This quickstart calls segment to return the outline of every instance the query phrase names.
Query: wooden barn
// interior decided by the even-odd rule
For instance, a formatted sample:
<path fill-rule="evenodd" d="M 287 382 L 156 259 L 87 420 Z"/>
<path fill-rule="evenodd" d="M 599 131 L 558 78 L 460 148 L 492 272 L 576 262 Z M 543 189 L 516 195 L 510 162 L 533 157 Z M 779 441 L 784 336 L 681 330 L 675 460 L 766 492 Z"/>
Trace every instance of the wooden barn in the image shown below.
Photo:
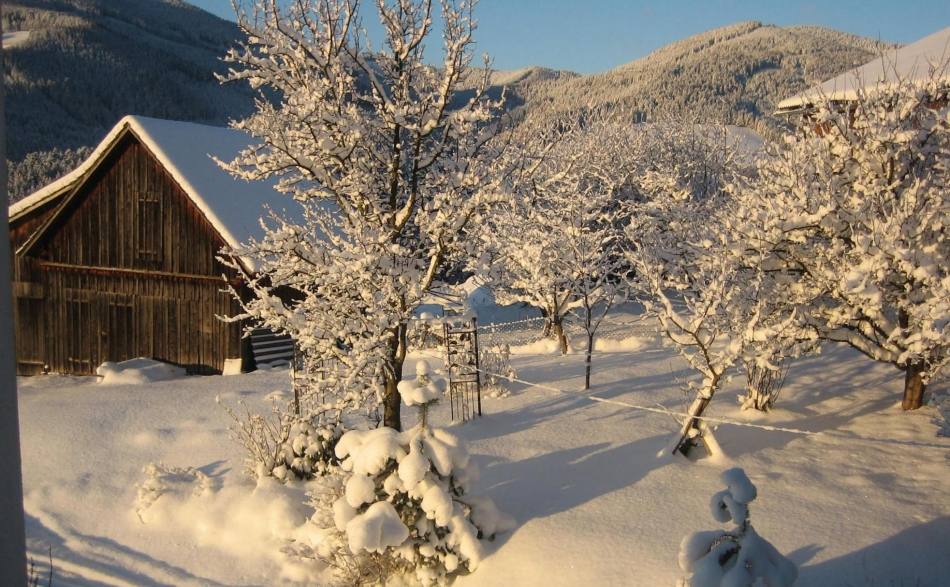
<path fill-rule="evenodd" d="M 249 345 L 242 337 L 242 324 L 224 322 L 218 317 L 238 314 L 241 308 L 226 289 L 229 284 L 243 293 L 242 273 L 255 271 L 252 261 L 240 258 L 241 271 L 225 266 L 216 258 L 220 251 L 264 235 L 259 223 L 266 203 L 278 211 L 287 198 L 276 193 L 270 184 L 236 181 L 210 157 L 229 160 L 253 140 L 242 131 L 132 116 L 122 118 L 84 164 L 67 176 L 10 207 L 17 372 L 24 375 L 45 372 L 92 374 L 102 362 L 148 357 L 184 366 L 194 373 L 220 373 L 226 359 L 244 358 L 246 368 L 253 359 Z"/>

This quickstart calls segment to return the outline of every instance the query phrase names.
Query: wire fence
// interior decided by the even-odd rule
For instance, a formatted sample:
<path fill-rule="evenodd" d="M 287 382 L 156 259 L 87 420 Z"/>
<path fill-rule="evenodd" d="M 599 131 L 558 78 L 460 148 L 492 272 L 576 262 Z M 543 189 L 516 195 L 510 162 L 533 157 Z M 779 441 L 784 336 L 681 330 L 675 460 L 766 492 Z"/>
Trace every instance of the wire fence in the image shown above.
<path fill-rule="evenodd" d="M 545 318 L 538 317 L 513 322 L 483 325 L 478 328 L 479 340 L 486 346 L 519 346 L 531 344 L 552 337 Z M 596 339 L 605 340 L 622 340 L 632 337 L 648 338 L 656 335 L 656 328 L 653 323 L 641 319 L 624 322 L 611 321 L 601 324 L 596 333 Z M 586 337 L 586 332 L 580 323 L 568 321 L 564 325 L 565 333 L 569 340 L 574 339 L 581 340 Z"/>

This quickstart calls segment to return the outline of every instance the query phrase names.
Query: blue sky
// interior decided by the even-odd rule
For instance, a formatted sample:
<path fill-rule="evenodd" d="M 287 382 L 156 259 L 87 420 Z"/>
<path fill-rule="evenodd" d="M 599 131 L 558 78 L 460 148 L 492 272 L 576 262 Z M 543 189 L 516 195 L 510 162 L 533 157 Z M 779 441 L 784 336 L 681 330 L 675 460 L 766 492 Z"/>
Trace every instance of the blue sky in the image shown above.
<path fill-rule="evenodd" d="M 910 43 L 950 25 L 950 3 L 945 0 L 828 0 L 824 2 L 756 0 L 685 0 L 657 2 L 641 2 L 625 0 L 483 0 L 476 6 L 478 55 L 487 52 L 494 60 L 494 69 L 509 70 L 536 65 L 588 74 L 606 71 L 644 56 L 665 45 L 709 29 L 743 21 L 755 20 L 784 27 L 796 25 L 819 25 L 850 33 L 891 42 Z M 229 0 L 187 0 L 223 18 L 235 19 Z M 363 0 L 367 9 L 372 7 L 372 0 Z M 366 14 L 365 21 L 374 15 Z"/>

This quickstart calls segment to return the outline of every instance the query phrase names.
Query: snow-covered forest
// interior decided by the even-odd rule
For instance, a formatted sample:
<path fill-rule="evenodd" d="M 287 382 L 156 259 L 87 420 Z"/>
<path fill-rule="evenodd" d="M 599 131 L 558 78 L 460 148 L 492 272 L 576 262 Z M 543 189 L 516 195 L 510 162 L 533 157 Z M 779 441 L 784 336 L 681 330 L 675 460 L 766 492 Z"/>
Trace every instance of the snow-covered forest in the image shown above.
<path fill-rule="evenodd" d="M 378 0 L 367 8 L 355 0 L 261 0 L 238 18 L 242 37 L 226 52 L 220 82 L 261 90 L 254 112 L 231 125 L 248 133 L 248 146 L 235 159 L 216 162 L 240 180 L 275 182 L 287 206 L 263 212 L 264 237 L 219 254 L 235 270 L 255 261 L 239 316 L 223 316 L 293 336 L 295 360 L 247 374 L 185 379 L 182 370 L 144 360 L 100 366 L 101 381 L 51 375 L 19 380 L 28 543 L 41 579 L 53 567 L 57 584 L 296 585 L 543 585 L 612 584 L 684 586 L 939 585 L 950 573 L 944 547 L 950 537 L 948 364 L 950 360 L 950 108 L 947 104 L 948 58 L 922 76 L 898 75 L 896 83 L 868 83 L 847 103 L 819 100 L 785 132 L 774 126 L 764 141 L 748 130 L 687 117 L 674 108 L 646 116 L 636 102 L 590 101 L 510 110 L 489 67 L 475 62 L 476 7 L 456 0 Z M 472 351 L 465 366 L 492 383 L 475 408 L 454 393 L 453 343 Z M 745 25 L 708 35 L 708 46 L 722 45 L 762 27 Z M 369 7 L 377 14 L 386 38 L 371 40 L 359 23 Z M 458 312 L 434 317 L 435 292 L 456 296 Z M 536 319 L 498 324 L 513 305 Z M 435 44 L 440 63 L 428 63 Z"/>

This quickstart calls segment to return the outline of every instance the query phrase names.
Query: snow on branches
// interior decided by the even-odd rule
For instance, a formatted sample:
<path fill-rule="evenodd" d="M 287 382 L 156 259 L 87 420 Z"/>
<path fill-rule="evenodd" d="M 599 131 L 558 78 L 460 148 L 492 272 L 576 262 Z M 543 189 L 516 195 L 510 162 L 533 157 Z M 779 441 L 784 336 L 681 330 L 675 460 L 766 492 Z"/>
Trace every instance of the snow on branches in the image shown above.
<path fill-rule="evenodd" d="M 302 0 L 285 5 L 277 0 L 260 0 L 251 16 L 242 11 L 238 22 L 248 39 L 225 57 L 235 66 L 224 81 L 245 80 L 278 96 L 278 103 L 260 99 L 254 116 L 235 124 L 261 141 L 224 165 L 239 179 L 279 178 L 278 189 L 294 198 L 286 214 L 273 211 L 265 223 L 266 238 L 248 244 L 239 254 L 261 260 L 262 269 L 250 283 L 257 297 L 244 301 L 245 316 L 293 336 L 303 352 L 308 373 L 329 373 L 338 407 L 385 405 L 385 424 L 400 429 L 397 386 L 405 359 L 407 322 L 451 254 L 464 246 L 465 233 L 498 197 L 499 127 L 495 119 L 499 104 L 486 98 L 487 72 L 466 103 L 454 108 L 451 102 L 472 59 L 473 3 L 441 2 L 444 59 L 441 68 L 423 62 L 424 42 L 433 29 L 432 0 L 375 1 L 386 37 L 380 50 L 373 53 L 358 20 L 359 0 Z"/>
<path fill-rule="evenodd" d="M 727 229 L 743 238 L 747 253 L 756 255 L 781 286 L 770 292 L 796 307 L 803 326 L 815 337 L 846 343 L 875 360 L 893 364 L 906 372 L 903 409 L 919 408 L 926 381 L 950 361 L 950 244 L 946 233 L 950 214 L 950 113 L 946 106 L 946 92 L 938 74 L 924 81 L 905 80 L 858 89 L 855 101 L 840 104 L 827 100 L 816 105 L 803 132 L 770 150 L 760 162 L 756 176 L 735 186 L 736 214 L 728 219 Z M 938 69 L 948 68 L 946 60 Z"/>
<path fill-rule="evenodd" d="M 659 138 L 670 144 L 660 152 L 676 153 L 679 145 L 687 145 L 700 152 L 700 160 L 719 164 L 702 166 L 702 172 L 689 162 L 650 160 L 647 167 L 637 178 L 638 200 L 632 210 L 626 232 L 630 247 L 626 254 L 630 267 L 630 287 L 644 302 L 648 312 L 657 318 L 662 333 L 676 345 L 680 353 L 701 378 L 700 383 L 690 382 L 688 391 L 695 395 L 674 449 L 685 453 L 696 432 L 705 429 L 701 417 L 708 403 L 727 379 L 727 373 L 738 360 L 772 345 L 789 325 L 789 314 L 783 306 L 770 303 L 762 291 L 771 283 L 758 269 L 755 258 L 747 256 L 727 227 L 727 220 L 735 211 L 733 201 L 721 187 L 743 171 L 737 152 L 739 145 L 727 141 L 722 129 L 721 141 L 714 129 L 669 125 Z M 716 445 L 706 442 L 711 451 Z"/>
<path fill-rule="evenodd" d="M 607 122 L 603 112 L 576 112 L 552 122 L 542 114 L 522 122 L 518 130 L 523 136 L 533 157 L 526 166 L 515 196 L 495 209 L 482 232 L 482 263 L 480 269 L 491 281 L 497 300 L 503 304 L 525 302 L 541 309 L 560 345 L 563 354 L 569 349 L 562 323 L 572 310 L 579 315 L 588 333 L 588 365 L 587 384 L 589 388 L 589 360 L 594 335 L 602 318 L 623 295 L 617 275 L 622 265 L 622 222 L 626 213 L 625 192 L 633 166 L 628 147 L 630 134 L 621 126 Z"/>
<path fill-rule="evenodd" d="M 678 583 L 683 587 L 751 587 L 762 584 L 766 587 L 792 587 L 798 576 L 797 567 L 770 543 L 757 534 L 749 519 L 748 505 L 757 497 L 757 490 L 741 468 L 733 468 L 723 472 L 719 478 L 728 487 L 714 495 L 710 504 L 711 514 L 720 523 L 732 522 L 736 526 L 731 530 L 701 531 L 685 537 L 681 542 L 679 560 L 682 571 L 694 573 L 688 581 Z"/>

